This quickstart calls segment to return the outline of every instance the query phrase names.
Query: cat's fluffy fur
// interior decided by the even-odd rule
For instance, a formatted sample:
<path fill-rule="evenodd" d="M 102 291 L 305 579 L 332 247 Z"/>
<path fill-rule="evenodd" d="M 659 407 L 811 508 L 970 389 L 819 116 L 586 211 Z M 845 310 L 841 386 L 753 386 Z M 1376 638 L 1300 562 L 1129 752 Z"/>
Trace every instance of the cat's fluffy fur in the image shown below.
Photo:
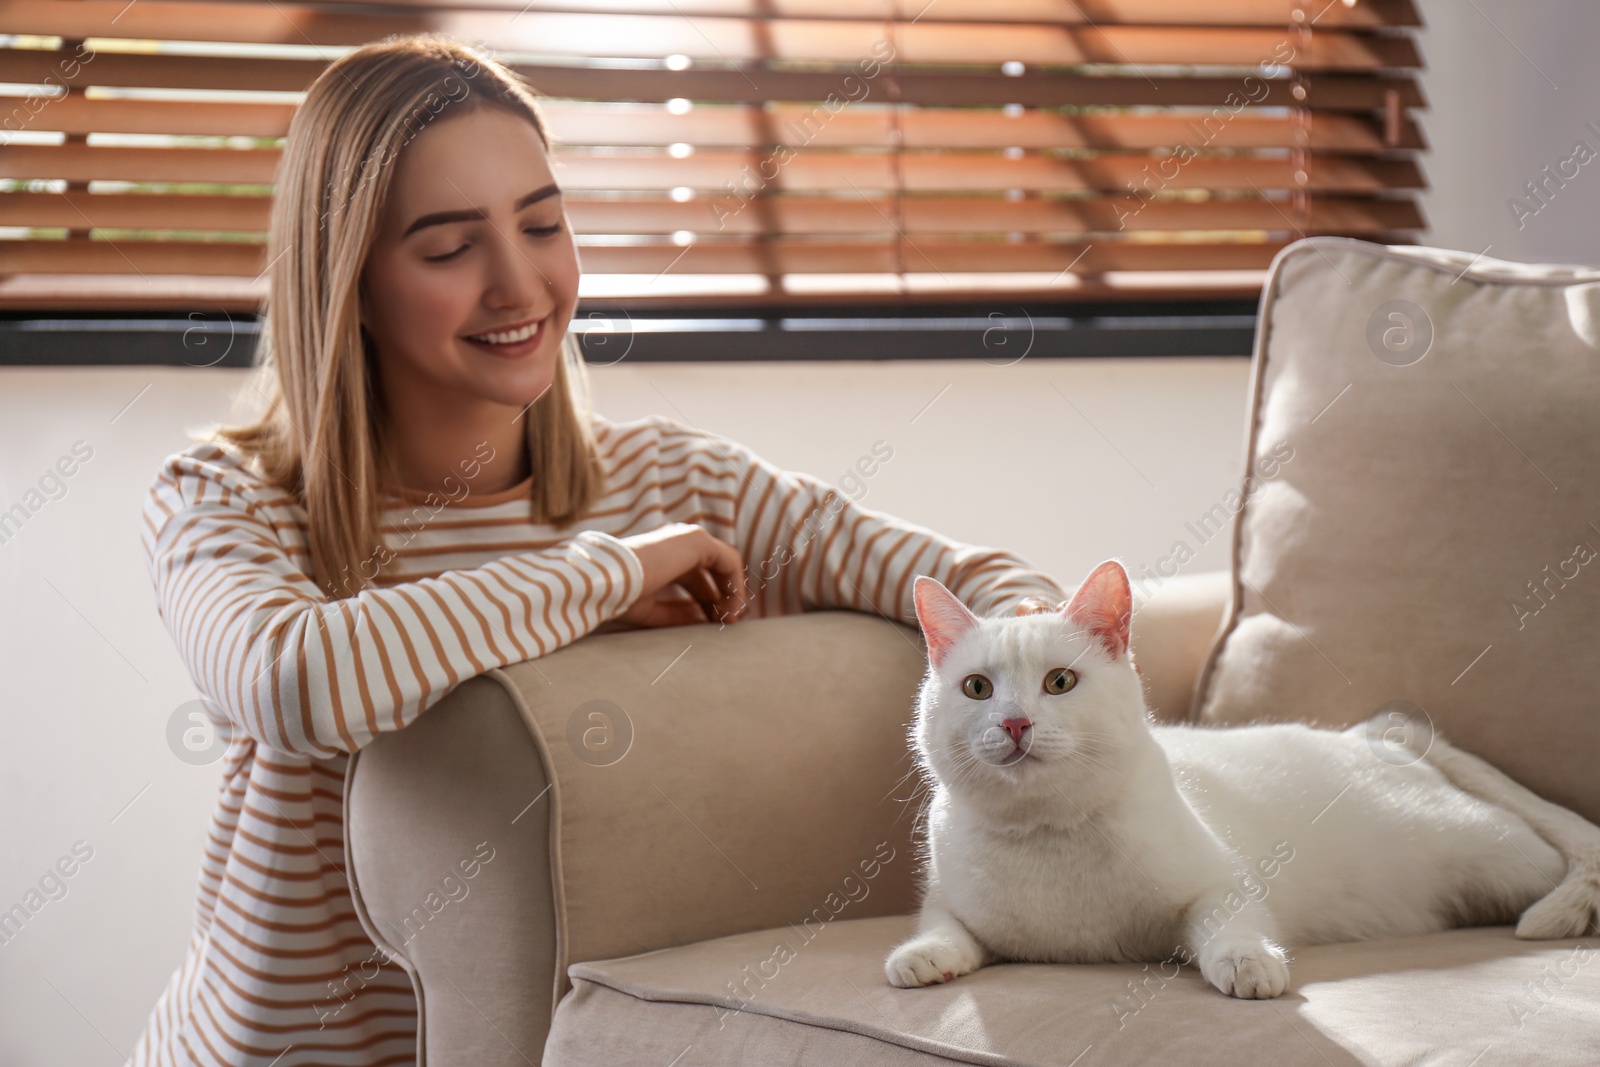
<path fill-rule="evenodd" d="M 1379 759 L 1363 726 L 1337 732 L 1290 724 L 1214 729 L 1153 725 L 1128 649 L 1131 595 L 1122 565 L 1110 560 L 1095 570 L 1061 611 L 980 620 L 934 578 L 918 577 L 914 598 L 931 659 L 918 699 L 913 738 L 922 770 L 933 787 L 918 932 L 888 955 L 885 974 L 895 986 L 935 985 L 994 962 L 1192 962 L 1216 988 L 1235 997 L 1276 997 L 1289 985 L 1288 950 L 1315 943 L 1405 936 L 1520 917 L 1519 937 L 1572 937 L 1593 930 L 1600 898 L 1600 829 L 1566 809 L 1542 800 L 1477 758 L 1436 739 L 1413 760 Z M 1048 677 L 1062 667 L 1074 672 L 1070 689 L 1048 692 Z M 976 673 L 993 688 L 979 697 L 962 687 Z"/>

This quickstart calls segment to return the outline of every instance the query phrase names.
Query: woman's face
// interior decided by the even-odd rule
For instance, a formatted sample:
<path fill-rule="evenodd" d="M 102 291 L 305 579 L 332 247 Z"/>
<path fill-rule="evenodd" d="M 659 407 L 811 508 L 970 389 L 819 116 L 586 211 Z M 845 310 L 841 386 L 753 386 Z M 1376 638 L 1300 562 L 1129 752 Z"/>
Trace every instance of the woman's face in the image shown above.
<path fill-rule="evenodd" d="M 530 121 L 496 108 L 484 107 L 458 115 L 443 114 L 398 152 L 390 192 L 362 276 L 361 321 L 374 340 L 383 390 L 393 398 L 398 390 L 434 404 L 478 400 L 524 409 L 550 388 L 561 353 L 561 341 L 575 308 L 580 270 L 575 246 L 545 148 Z M 532 320 L 539 331 L 529 340 L 503 346 L 471 339 L 474 335 L 511 333 Z"/>

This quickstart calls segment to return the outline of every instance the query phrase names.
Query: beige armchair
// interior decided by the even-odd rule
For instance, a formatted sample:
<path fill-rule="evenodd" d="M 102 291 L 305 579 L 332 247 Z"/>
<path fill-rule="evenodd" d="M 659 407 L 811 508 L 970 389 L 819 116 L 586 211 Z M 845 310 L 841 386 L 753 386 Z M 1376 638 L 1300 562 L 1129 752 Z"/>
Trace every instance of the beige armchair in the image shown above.
<path fill-rule="evenodd" d="M 882 977 L 884 955 L 911 930 L 916 902 L 918 784 L 906 741 L 914 694 L 926 661 L 916 629 L 861 613 L 830 611 L 736 623 L 593 635 L 551 655 L 469 681 L 405 730 L 384 735 L 352 759 L 346 784 L 348 869 L 364 926 L 411 973 L 420 1008 L 419 1064 L 904 1064 L 1235 1064 L 1266 1055 L 1275 1063 L 1415 1063 L 1426 1048 L 1459 1048 L 1463 1065 L 1498 1038 L 1521 1057 L 1480 1062 L 1581 1062 L 1570 1010 L 1549 1006 L 1515 1024 L 1504 1003 L 1546 972 L 1562 975 L 1550 996 L 1575 995 L 1592 978 L 1578 943 L 1518 943 L 1505 927 L 1376 944 L 1329 946 L 1300 953 L 1290 994 L 1278 1002 L 1237 1002 L 1219 995 L 1194 973 L 1151 967 L 1000 965 L 937 988 L 896 990 Z M 1187 718 L 1195 675 L 1224 616 L 1227 575 L 1205 574 L 1169 580 L 1135 615 L 1132 640 L 1154 711 L 1168 721 Z"/>

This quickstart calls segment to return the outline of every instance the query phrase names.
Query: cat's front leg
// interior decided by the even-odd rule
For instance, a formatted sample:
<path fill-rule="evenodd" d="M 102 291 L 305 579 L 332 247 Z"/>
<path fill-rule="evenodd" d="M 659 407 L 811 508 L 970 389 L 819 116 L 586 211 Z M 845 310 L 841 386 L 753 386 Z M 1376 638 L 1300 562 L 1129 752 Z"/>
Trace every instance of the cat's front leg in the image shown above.
<path fill-rule="evenodd" d="M 1205 895 L 1190 908 L 1186 918 L 1188 950 L 1207 981 L 1227 995 L 1247 999 L 1275 998 L 1287 990 L 1289 983 L 1287 954 L 1271 935 L 1272 920 L 1264 905 L 1229 891 L 1226 895 Z"/>
<path fill-rule="evenodd" d="M 884 971 L 890 984 L 902 988 L 925 986 L 947 982 L 994 962 L 996 958 L 940 901 L 935 890 L 931 889 L 920 910 L 917 933 L 894 949 L 887 958 Z"/>

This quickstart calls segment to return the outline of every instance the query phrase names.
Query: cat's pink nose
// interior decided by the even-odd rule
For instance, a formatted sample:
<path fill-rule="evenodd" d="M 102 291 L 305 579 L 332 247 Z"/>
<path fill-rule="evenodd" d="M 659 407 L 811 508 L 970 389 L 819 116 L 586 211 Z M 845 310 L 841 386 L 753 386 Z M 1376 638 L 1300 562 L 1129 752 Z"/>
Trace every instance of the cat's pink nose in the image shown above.
<path fill-rule="evenodd" d="M 1008 718 L 1001 721 L 1001 726 L 1011 737 L 1016 744 L 1020 745 L 1022 732 L 1031 726 L 1031 721 L 1025 718 Z"/>

